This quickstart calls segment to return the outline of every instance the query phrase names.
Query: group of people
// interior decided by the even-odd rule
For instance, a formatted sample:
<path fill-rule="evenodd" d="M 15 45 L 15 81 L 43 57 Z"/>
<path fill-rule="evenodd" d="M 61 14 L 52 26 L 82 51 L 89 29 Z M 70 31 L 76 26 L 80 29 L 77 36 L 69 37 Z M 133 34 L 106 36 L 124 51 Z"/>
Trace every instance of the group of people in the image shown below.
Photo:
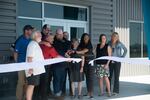
<path fill-rule="evenodd" d="M 94 51 L 89 34 L 83 33 L 80 41 L 75 38 L 70 41 L 68 39 L 68 33 L 63 31 L 60 27 L 57 29 L 55 34 L 51 32 L 50 25 L 46 24 L 42 28 L 41 32 L 36 30 L 35 28 L 30 25 L 25 25 L 23 29 L 23 34 L 16 40 L 14 48 L 14 58 L 17 63 L 24 62 L 31 62 L 38 61 L 46 59 L 59 58 L 80 58 L 83 60 L 79 63 L 73 62 L 71 61 L 59 63 L 56 64 L 43 66 L 36 64 L 33 69 L 29 69 L 25 71 L 18 71 L 18 82 L 17 86 L 16 93 L 17 100 L 21 100 L 25 99 L 28 100 L 32 100 L 32 98 L 36 97 L 36 100 L 48 100 L 49 95 L 54 95 L 55 97 L 64 96 L 66 95 L 66 88 L 67 74 L 69 77 L 69 83 L 70 87 L 69 91 L 72 99 L 75 99 L 77 95 L 79 100 L 82 96 L 86 96 L 90 99 L 93 99 L 94 75 L 96 75 L 99 81 L 100 91 L 100 96 L 104 96 L 103 80 L 105 80 L 107 89 L 108 96 L 115 95 L 119 94 L 119 79 L 121 64 L 120 62 L 111 61 L 107 60 L 97 60 L 94 66 L 89 65 L 89 61 L 95 58 L 93 51 Z M 111 41 L 107 42 L 107 38 L 105 34 L 100 34 L 99 41 L 96 48 L 95 52 L 97 57 L 108 56 L 125 57 L 127 50 L 123 43 L 119 41 L 119 36 L 117 32 L 113 32 L 111 37 Z M 84 79 L 85 78 L 87 90 L 87 93 L 83 95 L 82 92 L 82 83 Z M 111 94 L 111 79 L 114 74 L 114 84 L 113 91 Z M 76 81 L 78 85 L 78 94 L 75 91 L 75 85 Z M 53 93 L 51 88 L 53 82 Z"/>

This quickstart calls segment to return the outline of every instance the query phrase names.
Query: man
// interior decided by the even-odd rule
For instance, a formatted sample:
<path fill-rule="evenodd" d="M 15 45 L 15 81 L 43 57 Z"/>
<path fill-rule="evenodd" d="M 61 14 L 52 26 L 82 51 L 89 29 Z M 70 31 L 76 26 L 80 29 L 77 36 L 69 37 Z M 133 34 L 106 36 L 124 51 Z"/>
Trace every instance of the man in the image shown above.
<path fill-rule="evenodd" d="M 65 80 L 62 92 L 63 95 L 66 95 L 66 83 L 67 75 L 68 73 L 69 79 L 69 95 L 72 96 L 71 86 L 70 77 L 70 68 L 69 70 L 70 63 L 68 63 L 70 62 L 66 63 L 66 70 L 65 68 L 66 71 L 65 76 Z M 68 32 L 64 31 L 66 32 L 63 32 L 63 37 L 67 44 L 67 45 L 71 47 L 71 41 L 69 41 L 69 36 Z M 70 48 L 69 47 L 69 49 L 70 49 Z"/>
<path fill-rule="evenodd" d="M 54 79 L 53 80 L 54 92 L 55 96 L 61 96 L 64 85 L 65 86 L 64 82 L 65 83 L 66 67 L 67 67 L 66 63 L 57 63 L 59 64 L 55 64 L 53 68 L 53 75 Z M 66 57 L 66 53 L 70 47 L 70 44 L 69 46 L 66 40 L 65 40 L 63 36 L 63 32 L 62 29 L 57 29 L 56 31 L 56 35 L 54 40 L 54 44 L 53 44 L 56 50 L 61 56 Z"/>
<path fill-rule="evenodd" d="M 26 58 L 26 53 L 27 47 L 30 41 L 30 38 L 33 28 L 31 25 L 25 25 L 23 29 L 23 35 L 22 35 L 16 40 L 15 44 L 15 48 L 14 57 L 15 61 L 19 63 L 21 62 L 25 62 Z M 26 86 L 25 75 L 24 71 L 20 71 L 19 73 L 18 71 L 18 81 L 17 85 L 16 94 L 17 100 L 23 100 L 24 96 L 24 94 Z"/>
<path fill-rule="evenodd" d="M 68 32 L 63 32 L 63 35 L 64 39 L 69 40 L 69 36 Z"/>
<path fill-rule="evenodd" d="M 45 24 L 42 28 L 42 33 L 41 31 L 42 37 L 42 41 L 43 39 L 43 37 L 51 32 L 50 27 L 50 25 L 49 24 Z"/>

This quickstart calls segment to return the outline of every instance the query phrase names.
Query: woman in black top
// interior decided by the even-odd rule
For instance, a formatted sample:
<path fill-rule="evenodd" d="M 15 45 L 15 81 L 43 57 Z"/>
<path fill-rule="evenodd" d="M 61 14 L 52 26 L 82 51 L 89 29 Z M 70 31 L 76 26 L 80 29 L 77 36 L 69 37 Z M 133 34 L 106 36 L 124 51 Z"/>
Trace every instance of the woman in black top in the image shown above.
<path fill-rule="evenodd" d="M 81 99 L 82 95 L 81 97 L 82 85 L 82 81 L 84 81 L 84 75 L 83 71 L 84 63 L 84 56 L 82 55 L 80 55 L 76 53 L 77 51 L 77 50 L 79 43 L 78 39 L 72 39 L 72 43 L 70 44 L 72 44 L 71 49 L 73 50 L 68 51 L 68 54 L 73 58 L 80 58 L 83 60 L 79 63 L 74 62 L 72 64 L 71 62 L 70 73 L 70 77 L 72 92 L 72 98 L 74 99 L 76 97 L 75 90 L 75 82 L 77 82 L 78 86 L 78 99 Z"/>
<path fill-rule="evenodd" d="M 104 60 L 97 60 L 96 62 L 97 66 L 96 70 L 96 74 L 99 80 L 99 84 L 101 93 L 100 95 L 102 96 L 104 95 L 103 88 L 103 81 L 105 78 L 107 90 L 108 92 L 108 96 L 111 96 L 110 89 L 110 84 L 108 76 L 109 78 L 109 66 L 108 68 L 109 64 L 110 61 Z M 105 34 L 101 34 L 99 39 L 100 41 L 101 42 L 97 45 L 96 52 L 96 58 L 104 56 L 111 56 L 111 49 L 108 45 L 107 43 L 106 45 L 106 36 Z"/>
<path fill-rule="evenodd" d="M 84 33 L 81 38 L 81 39 L 80 43 L 78 47 L 78 51 L 75 53 L 80 54 L 81 54 L 85 56 L 85 58 L 84 71 L 86 78 L 86 82 L 88 94 L 87 93 L 87 97 L 88 95 L 91 100 L 93 97 L 93 84 L 94 72 L 94 68 L 88 64 L 90 60 L 92 60 L 94 58 L 93 53 L 92 54 L 93 49 L 90 38 L 89 34 L 85 33 Z"/>

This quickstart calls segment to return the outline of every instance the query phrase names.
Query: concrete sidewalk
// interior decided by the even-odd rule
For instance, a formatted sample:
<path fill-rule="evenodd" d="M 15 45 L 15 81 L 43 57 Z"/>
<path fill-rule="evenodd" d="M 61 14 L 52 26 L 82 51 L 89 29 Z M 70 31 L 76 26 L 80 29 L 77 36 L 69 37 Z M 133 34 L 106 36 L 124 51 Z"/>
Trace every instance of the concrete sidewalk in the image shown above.
<path fill-rule="evenodd" d="M 127 77 L 121 77 L 120 80 L 120 94 L 117 96 L 108 97 L 105 95 L 101 97 L 98 96 L 99 90 L 98 84 L 95 78 L 94 90 L 95 88 L 94 93 L 94 100 L 150 100 L 150 75 L 146 75 L 148 76 L 143 76 Z M 16 100 L 15 97 L 7 97 L 5 98 L 0 98 L 0 100 Z M 59 98 L 58 100 L 71 100 L 70 96 L 67 96 L 63 98 Z M 84 88 L 82 93 L 85 94 L 86 94 L 86 89 Z M 82 100 L 89 100 L 89 99 L 85 97 L 84 96 Z M 57 100 L 55 99 L 48 99 L 51 100 Z M 76 99 L 74 100 L 79 100 L 77 99 Z"/>
<path fill-rule="evenodd" d="M 94 86 L 95 86 L 94 95 L 94 100 L 150 100 L 150 75 L 146 76 L 142 76 L 128 77 L 124 77 L 120 78 L 120 94 L 117 96 L 107 97 L 107 95 L 101 96 L 103 97 L 98 96 L 99 90 L 98 84 L 96 82 Z M 66 98 L 62 98 L 59 100 L 70 100 L 72 99 L 68 96 L 64 97 Z M 87 93 L 86 92 L 86 89 L 83 89 L 83 94 Z M 90 100 L 88 99 L 85 97 L 84 96 L 82 100 Z M 48 99 L 51 100 L 53 99 Z M 79 99 L 74 99 L 77 100 Z"/>

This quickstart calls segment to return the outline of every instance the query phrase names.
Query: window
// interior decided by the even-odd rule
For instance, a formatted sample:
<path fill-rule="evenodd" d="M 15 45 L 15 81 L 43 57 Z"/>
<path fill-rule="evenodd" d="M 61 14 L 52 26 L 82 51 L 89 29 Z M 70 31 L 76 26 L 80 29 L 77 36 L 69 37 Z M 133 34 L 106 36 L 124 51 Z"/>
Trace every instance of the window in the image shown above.
<path fill-rule="evenodd" d="M 44 12 L 45 12 L 44 16 L 48 18 L 54 18 L 63 19 L 63 15 L 64 17 L 63 12 L 63 6 L 51 4 L 44 4 Z"/>
<path fill-rule="evenodd" d="M 131 22 L 129 23 L 130 27 L 129 25 L 130 29 L 130 57 L 147 57 L 148 56 L 147 53 L 147 48 L 145 34 L 142 32 L 144 32 L 143 27 L 143 23 L 137 22 Z"/>
<path fill-rule="evenodd" d="M 19 16 L 32 17 L 41 18 L 42 16 L 42 4 L 40 2 L 36 2 L 25 0 L 18 0 L 18 14 Z"/>
<path fill-rule="evenodd" d="M 146 36 L 144 32 L 143 37 L 144 35 L 143 40 L 143 57 L 148 57 L 148 48 L 146 42 Z"/>
<path fill-rule="evenodd" d="M 87 8 L 82 8 L 74 7 L 66 6 L 51 4 L 46 4 L 45 2 L 44 6 L 44 10 L 45 14 L 44 16 L 48 18 L 52 18 L 65 19 L 74 20 L 87 21 Z"/>
<path fill-rule="evenodd" d="M 22 35 L 23 33 L 23 27 L 28 24 L 32 25 L 34 27 L 38 30 L 41 30 L 42 24 L 42 20 L 40 20 L 42 17 L 42 3 L 38 2 L 31 1 L 27 0 L 18 0 L 18 11 L 17 26 L 17 33 L 18 35 Z"/>
<path fill-rule="evenodd" d="M 75 20 L 87 21 L 87 9 L 83 8 L 78 8 L 72 7 L 64 6 L 64 19 L 68 19 Z"/>
<path fill-rule="evenodd" d="M 41 27 L 42 23 L 42 21 L 40 20 L 24 19 L 19 18 L 18 21 L 17 29 L 19 29 L 17 31 L 18 35 L 22 35 L 23 33 L 23 27 L 28 24 L 32 25 L 34 27 L 38 30 L 41 30 L 42 25 Z"/>

